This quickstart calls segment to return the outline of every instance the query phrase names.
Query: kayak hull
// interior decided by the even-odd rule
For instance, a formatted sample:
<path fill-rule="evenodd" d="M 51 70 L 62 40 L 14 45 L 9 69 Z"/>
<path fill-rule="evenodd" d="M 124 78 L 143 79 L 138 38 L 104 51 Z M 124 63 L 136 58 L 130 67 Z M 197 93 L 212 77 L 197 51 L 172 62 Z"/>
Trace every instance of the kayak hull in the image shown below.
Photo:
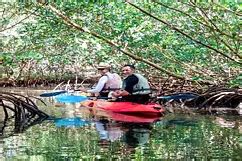
<path fill-rule="evenodd" d="M 160 117 L 159 116 L 149 117 L 139 116 L 124 114 L 120 113 L 108 112 L 108 114 L 112 120 L 114 120 L 120 122 L 135 123 L 152 123 L 156 122 L 160 120 Z"/>
<path fill-rule="evenodd" d="M 99 110 L 109 111 L 111 112 L 125 114 L 138 116 L 147 117 L 153 117 L 162 116 L 162 114 L 166 111 L 160 105 L 156 104 L 150 104 L 144 105 L 146 104 L 140 104 L 129 102 L 112 102 L 97 100 L 98 101 L 91 100 L 87 100 L 83 102 L 81 102 L 81 106 L 82 106 Z"/>
<path fill-rule="evenodd" d="M 111 111 L 102 110 L 98 109 L 82 107 L 81 109 L 80 107 L 78 111 L 76 111 L 76 115 L 81 117 L 82 118 L 86 120 L 90 120 L 90 118 L 96 120 L 100 120 L 104 119 L 111 120 L 116 122 L 127 123 L 137 123 L 141 124 L 145 123 L 153 123 L 158 121 L 162 119 L 162 117 L 158 116 L 149 117 L 133 115 L 120 113 L 116 113 Z"/>

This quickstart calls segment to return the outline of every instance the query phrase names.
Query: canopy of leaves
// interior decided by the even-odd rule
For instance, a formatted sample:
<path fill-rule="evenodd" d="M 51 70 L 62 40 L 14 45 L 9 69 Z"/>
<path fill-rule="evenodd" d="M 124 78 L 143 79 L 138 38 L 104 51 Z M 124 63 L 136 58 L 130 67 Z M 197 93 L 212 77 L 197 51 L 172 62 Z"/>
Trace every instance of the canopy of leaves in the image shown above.
<path fill-rule="evenodd" d="M 60 2 L 52 4 L 34 3 L 1 3 L 1 29 L 0 33 L 1 39 L 1 54 L 0 59 L 2 63 L 2 77 L 21 79 L 27 75 L 39 77 L 48 76 L 53 72 L 55 77 L 64 75 L 62 73 L 80 74 L 86 70 L 86 67 L 93 66 L 102 61 L 112 64 L 117 72 L 121 66 L 128 63 L 135 63 L 138 69 L 145 72 L 151 76 L 166 77 L 171 75 L 181 79 L 209 81 L 214 84 L 223 83 L 231 83 L 238 86 L 238 80 L 241 63 L 241 48 L 240 44 L 241 40 L 239 18 L 240 12 L 239 4 L 234 2 L 218 3 L 188 3 L 182 2 L 174 3 L 162 2 L 153 0 L 152 3 L 144 2 L 140 3 L 122 2 L 99 3 L 83 2 Z M 58 12 L 65 16 L 63 19 Z M 75 27 L 74 22 L 79 28 Z M 103 39 L 107 39 L 106 43 Z M 133 55 L 130 56 L 127 52 Z M 110 45 L 111 42 L 115 44 Z"/>

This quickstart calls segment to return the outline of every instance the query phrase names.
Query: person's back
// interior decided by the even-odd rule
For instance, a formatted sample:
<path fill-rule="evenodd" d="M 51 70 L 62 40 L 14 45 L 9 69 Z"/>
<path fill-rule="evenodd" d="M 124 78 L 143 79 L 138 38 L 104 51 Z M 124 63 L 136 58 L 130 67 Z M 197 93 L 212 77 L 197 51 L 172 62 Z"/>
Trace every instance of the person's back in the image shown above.
<path fill-rule="evenodd" d="M 106 75 L 107 77 L 107 81 L 104 86 L 100 93 L 100 96 L 105 97 L 107 97 L 109 92 L 113 91 L 118 90 L 121 88 L 122 81 L 120 76 L 116 73 L 111 73 L 109 71 Z"/>
<path fill-rule="evenodd" d="M 108 73 L 105 75 L 109 78 L 108 79 L 103 89 L 104 90 L 117 90 L 121 88 L 122 81 L 120 76 L 116 73 Z"/>
<path fill-rule="evenodd" d="M 102 75 L 94 89 L 92 89 L 88 90 L 84 88 L 80 88 L 80 90 L 84 92 L 88 92 L 94 94 L 99 93 L 99 96 L 103 97 L 107 97 L 109 92 L 113 90 L 116 90 L 120 88 L 121 84 L 121 79 L 119 75 L 115 73 L 110 73 L 110 65 L 104 63 L 100 63 L 98 67 L 97 68 L 100 74 Z"/>

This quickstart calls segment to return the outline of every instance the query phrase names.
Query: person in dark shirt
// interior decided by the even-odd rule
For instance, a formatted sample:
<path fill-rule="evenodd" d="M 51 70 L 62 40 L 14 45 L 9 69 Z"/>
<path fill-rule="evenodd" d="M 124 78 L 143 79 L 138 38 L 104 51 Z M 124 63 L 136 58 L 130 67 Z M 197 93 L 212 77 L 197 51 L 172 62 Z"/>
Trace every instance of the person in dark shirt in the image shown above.
<path fill-rule="evenodd" d="M 148 103 L 148 102 L 150 98 L 150 87 L 146 78 L 145 79 L 142 75 L 135 73 L 135 67 L 132 65 L 125 65 L 124 67 L 123 65 L 122 71 L 125 77 L 126 77 L 123 81 L 123 85 L 122 90 L 117 91 L 112 94 L 115 97 L 121 97 L 120 101 L 124 101 L 131 102 L 139 103 L 143 104 Z"/>

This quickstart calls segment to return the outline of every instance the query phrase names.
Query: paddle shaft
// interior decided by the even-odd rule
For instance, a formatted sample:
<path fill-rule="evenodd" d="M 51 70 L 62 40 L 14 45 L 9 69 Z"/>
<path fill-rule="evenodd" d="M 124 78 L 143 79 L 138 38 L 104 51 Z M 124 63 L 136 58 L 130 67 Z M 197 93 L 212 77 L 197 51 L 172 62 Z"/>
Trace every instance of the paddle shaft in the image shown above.
<path fill-rule="evenodd" d="M 174 94 L 162 96 L 151 97 L 154 98 L 156 98 L 158 100 L 173 100 L 186 99 L 184 100 L 189 99 L 193 99 L 198 97 L 198 95 L 193 93 L 176 93 L 178 94 Z M 104 97 L 96 96 L 98 97 L 92 96 L 86 96 L 89 98 L 105 99 L 112 99 L 112 97 Z M 119 98 L 121 98 L 120 96 Z"/>
<path fill-rule="evenodd" d="M 56 91 L 45 93 L 40 94 L 40 97 L 50 97 L 55 96 L 66 93 L 71 92 L 67 90 L 62 90 L 60 91 Z M 155 90 L 157 89 L 148 88 L 150 89 L 146 88 L 148 89 L 143 88 L 145 89 L 134 90 L 134 92 L 142 91 L 149 90 Z M 105 91 L 112 91 L 119 90 L 122 88 L 113 88 L 111 89 L 110 87 L 109 89 L 105 89 Z M 75 89 L 77 90 L 72 90 L 73 92 L 78 91 L 82 91 L 79 89 Z"/>

